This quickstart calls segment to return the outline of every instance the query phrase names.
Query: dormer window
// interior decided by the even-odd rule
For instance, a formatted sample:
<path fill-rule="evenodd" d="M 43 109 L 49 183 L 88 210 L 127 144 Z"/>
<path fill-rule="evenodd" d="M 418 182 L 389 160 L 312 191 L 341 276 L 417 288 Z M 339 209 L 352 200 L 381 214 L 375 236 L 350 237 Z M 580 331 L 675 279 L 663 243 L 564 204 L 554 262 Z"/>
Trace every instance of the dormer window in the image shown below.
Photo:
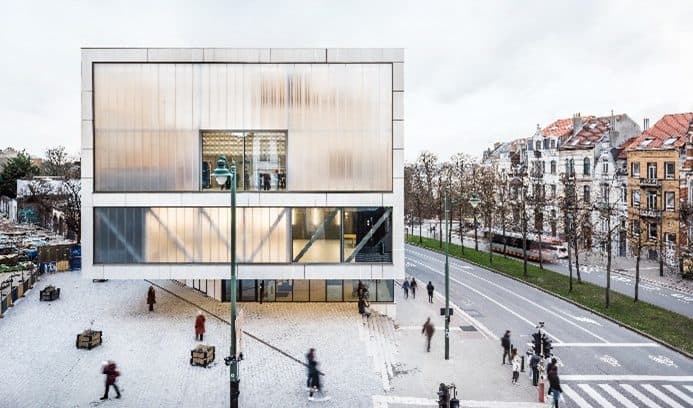
<path fill-rule="evenodd" d="M 674 142 L 678 139 L 675 137 L 671 137 L 667 139 L 666 139 L 663 144 L 665 146 L 670 146 L 674 144 Z"/>
<path fill-rule="evenodd" d="M 653 139 L 644 139 L 640 144 L 641 147 L 645 147 L 651 144 L 651 143 Z"/>

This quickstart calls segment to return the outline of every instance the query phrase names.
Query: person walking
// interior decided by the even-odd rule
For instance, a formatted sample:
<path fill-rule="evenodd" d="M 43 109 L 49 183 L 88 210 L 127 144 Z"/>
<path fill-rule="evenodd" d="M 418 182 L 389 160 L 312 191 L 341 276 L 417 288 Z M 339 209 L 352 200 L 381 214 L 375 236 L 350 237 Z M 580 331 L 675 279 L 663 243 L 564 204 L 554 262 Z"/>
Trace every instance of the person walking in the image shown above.
<path fill-rule="evenodd" d="M 311 347 L 306 355 L 306 362 L 307 360 L 306 367 L 308 368 L 307 373 L 306 390 L 310 391 L 311 389 L 311 372 L 310 370 L 311 364 L 314 360 L 315 362 L 315 349 Z"/>
<path fill-rule="evenodd" d="M 199 311 L 195 321 L 195 328 L 196 340 L 203 341 L 203 336 L 205 332 L 205 321 L 206 319 L 202 312 L 203 311 Z"/>
<path fill-rule="evenodd" d="M 512 383 L 516 385 L 519 378 L 520 365 L 521 361 L 516 348 L 513 348 L 511 352 L 511 360 L 513 373 L 512 374 Z"/>
<path fill-rule="evenodd" d="M 433 299 L 434 287 L 431 281 L 429 281 L 426 287 L 428 295 L 428 299 L 429 303 L 433 303 Z"/>
<path fill-rule="evenodd" d="M 429 317 L 424 324 L 422 330 L 422 335 L 423 333 L 426 337 L 426 344 L 427 352 L 430 352 L 431 339 L 434 333 L 435 329 L 431 321 L 430 317 Z"/>
<path fill-rule="evenodd" d="M 364 298 L 362 297 L 358 302 L 358 307 L 359 313 L 362 317 L 363 318 L 363 322 L 365 325 L 367 321 L 371 314 L 370 309 L 370 305 L 368 301 Z"/>
<path fill-rule="evenodd" d="M 531 369 L 532 377 L 532 382 L 533 386 L 537 386 L 538 385 L 539 375 L 539 364 L 541 359 L 538 354 L 537 355 L 536 352 L 531 356 L 529 363 L 529 365 Z"/>
<path fill-rule="evenodd" d="M 358 281 L 357 292 L 357 296 L 359 300 L 365 297 L 366 295 L 367 290 L 365 286 L 361 280 Z"/>
<path fill-rule="evenodd" d="M 116 380 L 119 375 L 120 377 L 120 372 L 117 370 L 116 365 L 112 360 L 102 362 L 102 374 L 106 375 L 105 388 L 104 395 L 99 400 L 104 400 L 108 399 L 109 389 L 112 385 L 117 394 L 116 397 L 117 399 L 121 398 L 121 394 L 116 384 Z"/>
<path fill-rule="evenodd" d="M 557 372 L 557 360 L 554 356 L 548 364 L 547 363 L 546 370 L 547 374 L 551 371 L 556 370 Z"/>
<path fill-rule="evenodd" d="M 508 363 L 510 364 L 510 351 L 511 347 L 510 334 L 511 334 L 510 330 L 506 330 L 505 334 L 504 335 L 501 339 L 501 345 L 503 349 L 502 365 L 506 365 L 505 361 L 507 355 L 509 359 Z"/>
<path fill-rule="evenodd" d="M 405 299 L 408 299 L 410 285 L 408 279 L 407 281 L 406 277 L 402 285 L 403 290 Z"/>
<path fill-rule="evenodd" d="M 154 305 L 156 302 L 156 297 L 154 288 L 150 285 L 147 296 L 147 303 L 149 306 L 149 310 L 150 312 L 154 310 Z"/>
<path fill-rule="evenodd" d="M 410 285 L 410 287 L 412 294 L 413 299 L 415 299 L 416 291 L 418 285 L 414 278 L 415 277 L 412 277 Z"/>
<path fill-rule="evenodd" d="M 261 282 L 260 280 L 259 291 L 259 302 L 261 305 L 264 297 L 265 289 L 264 280 L 262 280 Z"/>
<path fill-rule="evenodd" d="M 322 389 L 322 385 L 320 381 L 320 373 L 318 369 L 318 363 L 314 358 L 309 364 L 309 378 L 310 388 L 308 400 L 311 401 L 325 401 L 330 399 L 330 397 L 324 395 Z M 321 398 L 315 398 L 314 395 L 320 392 Z"/>
<path fill-rule="evenodd" d="M 557 370 L 555 366 L 548 374 L 549 385 L 549 389 L 548 393 L 552 396 L 553 402 L 553 408 L 559 408 L 559 401 L 561 397 L 562 389 L 560 385 L 560 382 Z"/>

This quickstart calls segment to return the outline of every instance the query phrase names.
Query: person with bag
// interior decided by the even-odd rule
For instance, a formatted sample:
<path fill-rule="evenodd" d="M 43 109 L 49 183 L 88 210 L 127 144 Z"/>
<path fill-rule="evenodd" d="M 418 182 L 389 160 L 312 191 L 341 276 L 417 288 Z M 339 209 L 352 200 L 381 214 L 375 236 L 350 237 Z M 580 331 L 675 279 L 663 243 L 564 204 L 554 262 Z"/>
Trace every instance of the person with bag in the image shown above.
<path fill-rule="evenodd" d="M 513 348 L 511 352 L 511 361 L 513 374 L 512 372 L 512 384 L 517 385 L 518 385 L 518 383 L 520 368 L 521 360 L 516 348 Z"/>
<path fill-rule="evenodd" d="M 199 311 L 195 321 L 195 328 L 196 340 L 203 341 L 203 336 L 205 332 L 205 317 L 202 312 L 203 311 Z"/>
<path fill-rule="evenodd" d="M 120 372 L 118 371 L 114 362 L 109 360 L 102 363 L 102 372 L 106 377 L 105 388 L 104 395 L 99 400 L 104 400 L 108 399 L 108 395 L 110 386 L 113 386 L 117 394 L 116 397 L 117 399 L 121 398 L 121 394 L 116 384 L 116 380 L 119 375 L 120 377 Z"/>
<path fill-rule="evenodd" d="M 156 302 L 156 298 L 155 291 L 153 287 L 154 286 L 150 286 L 148 291 L 147 298 L 147 303 L 149 306 L 149 310 L 150 312 L 154 310 L 153 306 Z"/>

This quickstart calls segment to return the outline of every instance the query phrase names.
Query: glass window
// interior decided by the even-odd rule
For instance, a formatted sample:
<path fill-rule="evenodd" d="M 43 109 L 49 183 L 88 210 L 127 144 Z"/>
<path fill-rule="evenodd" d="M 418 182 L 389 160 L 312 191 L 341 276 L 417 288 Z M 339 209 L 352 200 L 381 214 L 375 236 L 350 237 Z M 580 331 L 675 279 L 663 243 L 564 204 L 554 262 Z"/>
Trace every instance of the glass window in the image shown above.
<path fill-rule="evenodd" d="M 640 234 L 640 225 L 639 221 L 635 220 L 633 221 L 632 222 L 632 227 L 633 235 L 637 236 L 638 235 Z"/>
<path fill-rule="evenodd" d="M 589 175 L 591 174 L 590 163 L 590 159 L 588 158 L 584 158 L 583 163 L 583 175 Z"/>
<path fill-rule="evenodd" d="M 343 301 L 358 301 L 358 286 L 359 280 L 344 280 L 343 283 L 344 292 L 343 293 Z M 366 289 L 368 294 L 370 299 L 370 294 L 371 282 L 367 280 L 361 280 Z"/>
<path fill-rule="evenodd" d="M 293 251 L 292 256 L 293 262 L 307 263 L 314 262 L 340 262 L 340 210 L 336 208 L 293 208 L 292 213 L 292 245 Z"/>
<path fill-rule="evenodd" d="M 343 287 L 342 280 L 326 280 L 326 296 L 327 294 L 326 301 L 334 301 L 341 302 L 342 300 Z"/>
<path fill-rule="evenodd" d="M 639 177 L 640 175 L 640 163 L 638 162 L 633 162 L 635 163 L 631 163 L 631 176 L 635 177 Z"/>
<path fill-rule="evenodd" d="M 675 193 L 673 192 L 665 192 L 665 198 L 666 210 L 669 211 L 674 211 L 675 209 Z"/>
<path fill-rule="evenodd" d="M 201 185 L 203 190 L 213 190 L 228 189 L 230 185 L 228 180 L 224 187 L 218 185 L 212 174 L 219 156 L 224 155 L 229 162 L 235 161 L 238 176 L 236 186 L 239 191 L 273 191 L 286 189 L 286 169 L 287 133 L 282 131 L 249 131 L 245 132 L 220 130 L 208 131 L 202 131 L 202 176 Z"/>
<path fill-rule="evenodd" d="M 621 188 L 621 201 L 622 203 L 626 203 L 627 201 L 627 189 L 626 185 L 622 185 Z"/>
<path fill-rule="evenodd" d="M 647 168 L 647 177 L 650 179 L 656 179 L 657 177 L 657 164 L 655 163 L 648 163 Z"/>
<path fill-rule="evenodd" d="M 394 280 L 376 280 L 376 301 L 381 302 L 394 302 Z M 426 288 L 422 280 L 419 284 L 419 288 Z"/>
<path fill-rule="evenodd" d="M 255 280 L 239 280 L 239 287 L 238 296 L 240 301 L 253 301 L 257 300 L 256 293 L 256 289 L 257 285 Z"/>
<path fill-rule="evenodd" d="M 649 225 L 648 232 L 648 236 L 650 240 L 656 240 L 657 238 L 657 224 L 653 223 L 650 223 Z"/>
<path fill-rule="evenodd" d="M 541 150 L 541 145 L 542 147 L 541 141 L 536 141 L 535 144 L 536 145 L 535 150 L 537 150 L 537 151 Z"/>
<path fill-rule="evenodd" d="M 310 300 L 310 280 L 293 280 L 293 302 L 306 302 Z"/>
<path fill-rule="evenodd" d="M 276 280 L 276 301 L 280 302 L 284 301 L 288 302 L 292 301 L 292 290 L 293 286 L 291 280 Z"/>
<path fill-rule="evenodd" d="M 391 208 L 345 208 L 343 218 L 343 262 L 392 262 L 392 221 Z"/>
<path fill-rule="evenodd" d="M 634 190 L 632 193 L 632 204 L 634 207 L 638 207 L 640 204 L 640 191 L 638 190 Z"/>
<path fill-rule="evenodd" d="M 673 162 L 665 162 L 665 178 L 668 179 L 674 179 L 675 177 L 675 163 Z"/>
<path fill-rule="evenodd" d="M 604 174 L 608 174 L 609 163 L 605 160 L 604 162 L 603 160 L 603 164 L 602 173 Z"/>
<path fill-rule="evenodd" d="M 263 301 L 267 301 L 271 302 L 276 300 L 276 288 L 274 280 L 258 280 L 258 296 L 264 293 Z M 264 290 L 262 289 L 264 284 Z"/>
<path fill-rule="evenodd" d="M 310 280 L 310 301 L 314 302 L 317 301 L 326 301 L 326 280 Z"/>
<path fill-rule="evenodd" d="M 554 160 L 553 159 L 550 163 L 550 170 L 551 174 L 555 174 L 556 172 L 556 161 Z"/>
<path fill-rule="evenodd" d="M 583 187 L 583 198 L 585 203 L 589 203 L 590 201 L 590 187 L 586 185 L 584 186 Z"/>
<path fill-rule="evenodd" d="M 647 200 L 649 209 L 657 209 L 657 194 L 654 192 L 648 192 Z"/>

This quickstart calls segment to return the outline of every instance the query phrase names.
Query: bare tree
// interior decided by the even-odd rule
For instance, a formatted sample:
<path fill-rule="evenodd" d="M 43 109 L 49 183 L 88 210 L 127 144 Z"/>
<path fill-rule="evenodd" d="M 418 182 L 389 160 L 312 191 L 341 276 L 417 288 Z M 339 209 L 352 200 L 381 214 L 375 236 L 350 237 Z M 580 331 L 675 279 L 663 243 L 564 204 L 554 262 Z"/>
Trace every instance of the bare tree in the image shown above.
<path fill-rule="evenodd" d="M 635 279 L 634 298 L 634 302 L 638 302 L 639 298 L 640 266 L 641 257 L 644 244 L 642 238 L 642 221 L 639 213 L 636 213 L 635 218 L 631 220 L 631 224 L 628 228 L 628 240 L 632 255 L 635 256 L 636 261 L 635 268 Z"/>
<path fill-rule="evenodd" d="M 534 213 L 534 230 L 538 238 L 537 242 L 539 246 L 539 266 L 543 271 L 543 258 L 542 253 L 543 249 L 542 244 L 542 236 L 544 228 L 544 215 L 546 207 L 546 196 L 544 178 L 543 180 L 544 173 L 542 163 L 542 161 L 533 161 L 533 167 L 530 173 L 530 177 L 532 184 L 532 189 L 533 193 L 531 197 L 532 198 Z"/>
<path fill-rule="evenodd" d="M 527 267 L 528 261 L 527 245 L 528 233 L 528 219 L 527 212 L 528 190 L 529 183 L 527 169 L 525 165 L 517 165 L 513 170 L 512 186 L 514 191 L 513 193 L 515 208 L 515 210 L 519 217 L 520 228 L 522 236 L 523 246 L 523 273 L 525 277 L 528 276 L 528 271 Z"/>
<path fill-rule="evenodd" d="M 510 195 L 510 187 L 507 174 L 504 169 L 496 174 L 496 195 L 497 199 L 495 204 L 498 217 L 498 222 L 501 228 L 503 240 L 503 251 L 504 257 L 507 257 L 507 250 L 506 229 L 508 226 L 508 218 Z M 492 247 L 490 247 L 491 251 Z"/>
<path fill-rule="evenodd" d="M 559 205 L 564 217 L 564 231 L 568 249 L 569 279 L 570 290 L 572 291 L 572 259 L 574 256 L 577 281 L 581 283 L 581 278 L 579 266 L 579 259 L 578 244 L 581 234 L 581 230 L 578 226 L 583 218 L 577 194 L 577 189 L 575 177 L 575 170 L 573 162 L 571 158 L 566 164 L 566 170 L 561 176 L 561 182 L 563 189 L 563 196 L 559 201 Z"/>
<path fill-rule="evenodd" d="M 427 151 L 423 151 L 418 157 L 417 162 L 422 178 L 422 192 L 424 192 L 426 197 L 423 201 L 424 207 L 424 213 L 429 216 L 439 214 L 438 209 L 438 200 L 436 200 L 437 180 L 439 169 L 439 164 L 437 155 Z"/>
<path fill-rule="evenodd" d="M 70 178 L 72 169 L 73 161 L 68 155 L 64 146 L 59 146 L 50 148 L 45 151 L 45 157 L 41 165 L 41 173 L 45 176 L 52 176 L 64 179 Z"/>
<path fill-rule="evenodd" d="M 495 167 L 489 166 L 480 166 L 477 172 L 477 181 L 479 197 L 481 204 L 481 214 L 484 221 L 484 227 L 487 232 L 487 237 L 489 244 L 489 262 L 493 263 L 493 253 L 492 246 L 494 234 L 494 218 L 496 207 L 497 172 Z"/>
<path fill-rule="evenodd" d="M 612 197 L 612 188 L 614 188 L 619 184 L 615 175 L 613 179 L 603 180 L 600 185 L 601 189 L 596 201 L 593 206 L 593 210 L 597 213 L 600 218 L 602 224 L 597 235 L 599 245 L 604 252 L 605 250 L 607 257 L 605 295 L 605 307 L 608 308 L 610 304 L 611 272 L 612 260 L 612 246 L 614 234 L 621 228 L 620 222 L 612 223 L 612 219 L 617 215 L 619 198 Z"/>
<path fill-rule="evenodd" d="M 461 153 L 457 153 L 450 158 L 450 166 L 454 176 L 452 189 L 451 200 L 458 212 L 458 231 L 460 238 L 462 252 L 464 255 L 464 238 L 466 229 L 465 222 L 465 218 L 469 211 L 470 206 L 468 202 L 470 190 L 470 167 L 474 160 L 468 155 Z"/>

